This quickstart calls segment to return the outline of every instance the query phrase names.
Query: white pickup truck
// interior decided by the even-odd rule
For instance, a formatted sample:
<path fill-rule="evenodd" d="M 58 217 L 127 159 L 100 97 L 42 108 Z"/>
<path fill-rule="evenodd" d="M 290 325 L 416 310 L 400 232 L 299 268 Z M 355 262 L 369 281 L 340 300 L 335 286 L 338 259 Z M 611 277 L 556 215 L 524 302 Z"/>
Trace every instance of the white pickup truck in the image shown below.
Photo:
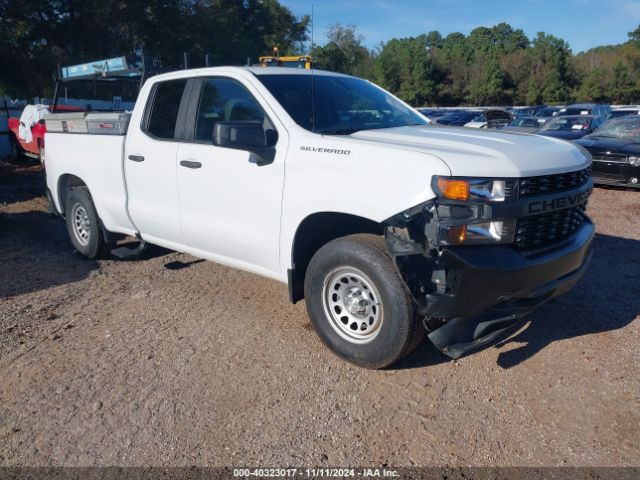
<path fill-rule="evenodd" d="M 260 274 L 287 283 L 292 302 L 304 299 L 312 324 L 324 343 L 340 357 L 363 367 L 380 368 L 390 365 L 411 351 L 427 332 L 437 348 L 454 358 L 489 342 L 520 323 L 520 319 L 542 303 L 570 289 L 583 274 L 590 257 L 594 226 L 584 213 L 592 187 L 589 153 L 563 140 L 521 134 L 428 125 L 427 120 L 395 97 L 366 80 L 328 72 L 267 68 L 218 67 L 163 74 L 146 81 L 130 117 L 127 134 L 47 133 L 46 164 L 48 196 L 56 212 L 66 218 L 70 239 L 77 251 L 90 259 L 107 254 L 122 235 L 138 237 L 141 250 L 147 242 Z M 123 256 L 122 246 L 111 253 Z"/>

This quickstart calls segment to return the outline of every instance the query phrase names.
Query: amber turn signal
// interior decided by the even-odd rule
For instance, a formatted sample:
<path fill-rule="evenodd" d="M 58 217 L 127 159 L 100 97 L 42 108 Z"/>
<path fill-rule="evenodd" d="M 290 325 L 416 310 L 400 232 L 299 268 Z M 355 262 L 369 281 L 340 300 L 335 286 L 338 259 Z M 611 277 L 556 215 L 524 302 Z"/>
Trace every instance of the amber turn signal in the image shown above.
<path fill-rule="evenodd" d="M 440 192 L 440 195 L 444 198 L 452 200 L 460 200 L 465 201 L 469 199 L 470 188 L 470 184 L 468 180 L 452 179 L 443 177 L 437 178 L 437 186 Z"/>

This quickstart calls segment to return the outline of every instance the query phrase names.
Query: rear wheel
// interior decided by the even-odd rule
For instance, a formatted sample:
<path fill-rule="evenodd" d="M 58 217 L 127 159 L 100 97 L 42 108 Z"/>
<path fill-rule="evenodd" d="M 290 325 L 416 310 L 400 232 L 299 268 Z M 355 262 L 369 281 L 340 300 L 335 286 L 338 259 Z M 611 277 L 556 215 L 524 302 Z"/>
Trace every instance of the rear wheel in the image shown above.
<path fill-rule="evenodd" d="M 73 190 L 68 196 L 65 209 L 67 229 L 71 242 L 76 250 L 84 256 L 91 259 L 99 258 L 107 255 L 112 245 L 105 242 L 99 219 L 90 195 L 87 189 L 81 187 Z"/>
<path fill-rule="evenodd" d="M 331 241 L 318 250 L 310 262 L 305 278 L 305 296 L 308 313 L 315 330 L 326 345 L 339 356 L 359 366 L 370 368 L 383 368 L 392 364 L 413 350 L 423 336 L 421 323 L 415 318 L 413 304 L 409 291 L 386 250 L 383 238 L 375 235 L 353 235 Z"/>

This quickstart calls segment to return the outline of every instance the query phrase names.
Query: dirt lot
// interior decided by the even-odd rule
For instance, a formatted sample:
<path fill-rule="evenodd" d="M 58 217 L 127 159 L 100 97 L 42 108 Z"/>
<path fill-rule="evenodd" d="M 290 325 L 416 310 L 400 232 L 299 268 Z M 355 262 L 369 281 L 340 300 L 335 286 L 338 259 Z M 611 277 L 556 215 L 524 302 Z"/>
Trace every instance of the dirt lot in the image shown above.
<path fill-rule="evenodd" d="M 535 312 L 529 325 L 504 342 L 455 362 L 439 354 L 428 342 L 392 371 L 365 371 L 342 362 L 325 349 L 311 329 L 302 304 L 289 305 L 285 285 L 175 253 L 155 249 L 147 259 L 133 262 L 85 260 L 72 251 L 63 222 L 46 214 L 42 172 L 0 170 L 0 465 L 175 465 L 292 466 L 527 465 L 639 466 L 640 460 L 640 191 L 596 189 L 589 209 L 599 228 L 590 272 L 572 292 Z"/>

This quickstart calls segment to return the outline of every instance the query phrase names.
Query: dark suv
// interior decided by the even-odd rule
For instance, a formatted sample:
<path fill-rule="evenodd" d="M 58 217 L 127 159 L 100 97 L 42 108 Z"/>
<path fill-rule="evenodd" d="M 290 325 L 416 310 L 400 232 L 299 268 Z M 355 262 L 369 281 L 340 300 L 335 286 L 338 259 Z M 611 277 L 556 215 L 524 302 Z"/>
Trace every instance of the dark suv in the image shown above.
<path fill-rule="evenodd" d="M 599 118 L 603 121 L 606 120 L 612 108 L 607 104 L 583 103 L 585 104 L 575 104 L 569 105 L 560 109 L 556 116 L 579 115 L 592 115 Z"/>

